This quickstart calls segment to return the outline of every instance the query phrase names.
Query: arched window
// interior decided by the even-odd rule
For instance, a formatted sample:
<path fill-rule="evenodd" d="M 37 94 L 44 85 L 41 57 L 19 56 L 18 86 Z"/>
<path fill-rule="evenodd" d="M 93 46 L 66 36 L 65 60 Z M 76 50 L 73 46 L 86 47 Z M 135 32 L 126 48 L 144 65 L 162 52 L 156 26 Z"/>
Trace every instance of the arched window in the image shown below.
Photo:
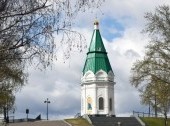
<path fill-rule="evenodd" d="M 110 97 L 109 102 L 109 106 L 111 112 L 112 110 L 112 99 Z"/>
<path fill-rule="evenodd" d="M 100 97 L 99 100 L 99 110 L 104 110 L 104 101 L 103 97 Z"/>

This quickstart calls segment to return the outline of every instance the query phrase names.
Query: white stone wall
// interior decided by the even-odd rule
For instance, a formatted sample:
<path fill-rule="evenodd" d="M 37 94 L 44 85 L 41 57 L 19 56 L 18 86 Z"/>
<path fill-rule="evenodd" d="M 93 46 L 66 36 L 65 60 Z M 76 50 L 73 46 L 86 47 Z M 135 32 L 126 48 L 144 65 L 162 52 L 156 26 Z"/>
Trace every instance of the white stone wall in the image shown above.
<path fill-rule="evenodd" d="M 96 100 L 95 102 L 96 95 L 95 92 L 96 92 L 95 88 L 95 84 L 91 84 L 89 85 L 85 85 L 81 87 L 81 96 L 83 103 L 82 104 L 81 111 L 82 115 L 87 114 L 94 114 L 95 112 L 95 111 L 96 105 L 95 107 L 96 103 L 95 105 Z M 92 102 L 91 100 L 91 104 L 92 110 L 89 110 L 87 109 L 88 107 L 87 99 L 90 98 L 91 98 Z"/>
<path fill-rule="evenodd" d="M 115 115 L 115 108 L 114 95 L 114 86 L 111 86 L 110 84 L 109 89 L 109 100 L 111 97 L 112 101 L 112 110 L 109 111 L 109 115 Z"/>
<path fill-rule="evenodd" d="M 111 115 L 115 115 L 114 108 L 114 76 L 112 72 L 111 72 L 107 75 L 104 71 L 100 70 L 100 71 L 95 74 L 95 75 L 90 71 L 89 71 L 82 77 L 81 86 L 81 115 L 88 114 L 93 115 L 98 114 L 102 114 L 107 115 L 107 114 Z M 104 110 L 99 110 L 99 98 L 102 97 L 104 98 Z M 112 109 L 110 112 L 109 105 L 109 101 L 110 97 L 112 100 Z"/>

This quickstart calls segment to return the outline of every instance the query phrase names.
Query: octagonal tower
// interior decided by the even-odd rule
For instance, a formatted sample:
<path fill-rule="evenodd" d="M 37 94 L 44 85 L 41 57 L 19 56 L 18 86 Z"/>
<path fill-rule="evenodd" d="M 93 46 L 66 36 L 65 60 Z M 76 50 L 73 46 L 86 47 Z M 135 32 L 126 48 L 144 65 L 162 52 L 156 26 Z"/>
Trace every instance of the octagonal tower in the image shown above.
<path fill-rule="evenodd" d="M 81 79 L 81 115 L 88 114 L 88 115 L 105 116 L 115 116 L 114 103 L 114 84 L 115 86 L 114 78 L 114 74 L 109 61 L 106 50 L 103 43 L 100 33 L 99 28 L 99 24 L 96 20 L 96 22 L 94 22 L 94 29 L 91 41 L 87 55 L 87 56 L 83 70 L 83 75 Z"/>

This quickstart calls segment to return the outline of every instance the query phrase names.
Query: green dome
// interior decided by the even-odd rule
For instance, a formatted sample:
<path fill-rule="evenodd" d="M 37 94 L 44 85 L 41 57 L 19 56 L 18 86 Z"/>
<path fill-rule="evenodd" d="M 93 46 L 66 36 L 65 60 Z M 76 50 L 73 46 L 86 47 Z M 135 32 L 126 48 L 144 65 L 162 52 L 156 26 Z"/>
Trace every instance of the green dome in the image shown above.
<path fill-rule="evenodd" d="M 94 29 L 90 45 L 87 55 L 86 61 L 83 69 L 83 76 L 87 71 L 91 70 L 94 74 L 100 70 L 102 70 L 106 72 L 107 73 L 112 70 L 109 60 L 107 56 L 107 53 L 104 46 L 100 33 L 98 28 Z"/>

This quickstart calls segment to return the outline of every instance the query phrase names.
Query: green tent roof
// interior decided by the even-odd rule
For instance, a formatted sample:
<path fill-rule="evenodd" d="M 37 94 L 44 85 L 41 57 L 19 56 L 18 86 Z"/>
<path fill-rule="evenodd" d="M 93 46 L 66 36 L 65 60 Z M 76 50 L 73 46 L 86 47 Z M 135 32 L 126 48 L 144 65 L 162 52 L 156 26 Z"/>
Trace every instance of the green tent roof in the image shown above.
<path fill-rule="evenodd" d="M 106 52 L 102 39 L 100 34 L 99 29 L 95 29 L 93 32 L 93 33 L 90 45 L 89 50 L 89 52 L 99 51 L 102 52 Z"/>
<path fill-rule="evenodd" d="M 96 29 L 94 29 L 90 45 L 87 55 L 86 61 L 84 67 L 83 71 L 83 75 L 88 71 L 90 70 L 91 71 L 95 74 L 97 71 L 102 70 L 106 72 L 107 73 L 112 70 L 109 60 L 107 56 L 107 53 L 104 46 L 100 33 L 98 28 Z M 98 26 L 98 23 L 97 24 Z"/>

